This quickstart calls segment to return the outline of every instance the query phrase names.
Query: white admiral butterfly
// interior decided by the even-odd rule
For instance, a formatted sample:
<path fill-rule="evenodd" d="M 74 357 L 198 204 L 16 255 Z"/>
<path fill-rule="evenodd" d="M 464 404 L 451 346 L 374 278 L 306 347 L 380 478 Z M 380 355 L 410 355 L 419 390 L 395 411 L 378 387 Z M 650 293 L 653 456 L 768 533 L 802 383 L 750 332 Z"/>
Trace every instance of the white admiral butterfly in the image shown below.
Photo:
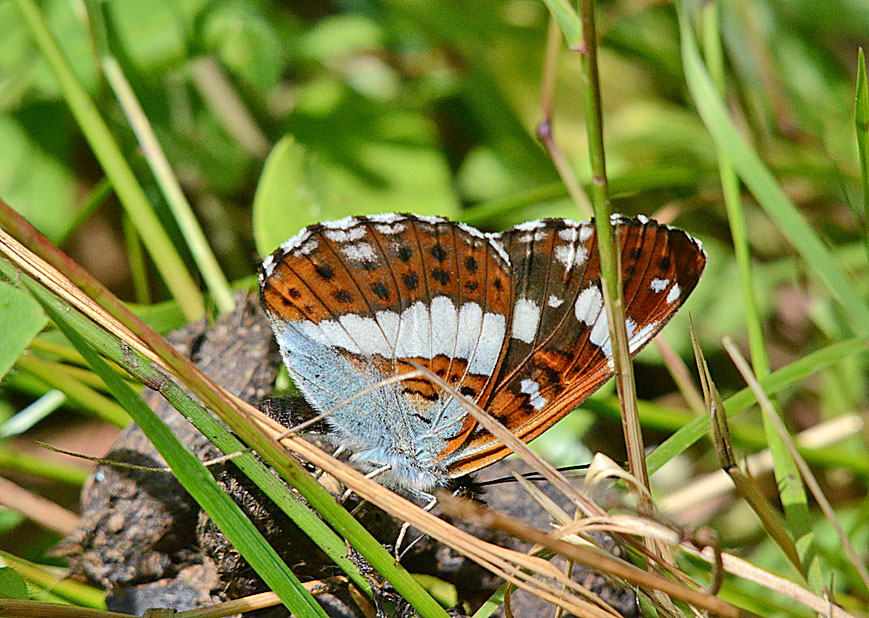
<path fill-rule="evenodd" d="M 594 224 L 560 219 L 532 221 L 498 234 L 485 234 L 465 224 L 428 216 L 388 214 L 346 218 L 307 227 L 266 258 L 260 269 L 261 297 L 292 379 L 316 412 L 326 412 L 388 377 L 414 371 L 413 363 L 426 366 L 527 442 L 542 433 L 598 389 L 614 372 L 601 284 Z M 327 416 L 331 439 L 367 470 L 387 468 L 378 478 L 383 484 L 422 496 L 453 479 L 484 467 L 508 455 L 510 450 L 479 426 L 453 397 L 419 377 L 370 390 Z M 621 248 L 621 262 L 630 352 L 635 354 L 660 331 L 696 286 L 707 260 L 700 243 L 683 232 L 647 219 L 613 218 Z"/>

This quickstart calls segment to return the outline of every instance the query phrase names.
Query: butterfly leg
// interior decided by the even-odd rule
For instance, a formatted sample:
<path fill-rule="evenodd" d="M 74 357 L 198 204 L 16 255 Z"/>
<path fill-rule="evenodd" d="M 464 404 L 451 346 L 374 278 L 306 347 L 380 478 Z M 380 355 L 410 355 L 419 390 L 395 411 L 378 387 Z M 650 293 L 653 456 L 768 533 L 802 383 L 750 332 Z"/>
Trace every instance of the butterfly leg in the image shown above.
<path fill-rule="evenodd" d="M 339 446 L 332 454 L 333 459 L 338 457 L 345 452 L 346 449 L 342 446 Z M 324 474 L 324 470 L 321 469 L 313 475 L 316 481 Z"/>
<path fill-rule="evenodd" d="M 365 477 L 371 479 L 391 469 L 391 465 L 387 464 L 376 469 L 366 474 Z M 350 496 L 353 492 L 352 488 L 348 488 L 340 498 L 340 502 L 343 504 Z"/>
<path fill-rule="evenodd" d="M 417 543 L 425 536 L 425 534 L 421 534 L 412 541 L 410 543 L 403 551 L 400 551 L 402 542 L 403 542 L 408 530 L 410 527 L 410 522 L 404 521 L 401 527 L 394 546 L 394 554 L 396 563 L 399 563 L 402 557 Z M 430 498 L 429 502 L 422 509 L 427 512 L 431 511 L 437 503 L 437 497 L 425 493 L 426 497 Z"/>

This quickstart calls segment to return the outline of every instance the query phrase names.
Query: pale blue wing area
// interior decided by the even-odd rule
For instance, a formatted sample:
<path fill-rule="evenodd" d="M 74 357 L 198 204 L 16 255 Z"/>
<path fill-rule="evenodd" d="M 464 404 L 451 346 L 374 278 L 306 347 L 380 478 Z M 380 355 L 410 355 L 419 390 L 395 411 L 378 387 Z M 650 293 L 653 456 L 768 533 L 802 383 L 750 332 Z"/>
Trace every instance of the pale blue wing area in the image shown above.
<path fill-rule="evenodd" d="M 440 399 L 420 410 L 402 396 L 400 383 L 376 387 L 384 378 L 372 363 L 354 363 L 346 353 L 319 342 L 303 333 L 297 325 L 281 320 L 272 320 L 283 359 L 296 385 L 314 409 L 321 413 L 333 410 L 325 420 L 333 430 L 328 436 L 335 446 L 343 447 L 352 453 L 351 459 L 370 471 L 388 464 L 392 468 L 378 477 L 379 482 L 392 487 L 400 487 L 420 496 L 448 481 L 446 470 L 436 461 L 448 439 L 459 432 L 466 412 L 452 397 L 446 407 Z M 369 392 L 358 394 L 370 388 Z"/>

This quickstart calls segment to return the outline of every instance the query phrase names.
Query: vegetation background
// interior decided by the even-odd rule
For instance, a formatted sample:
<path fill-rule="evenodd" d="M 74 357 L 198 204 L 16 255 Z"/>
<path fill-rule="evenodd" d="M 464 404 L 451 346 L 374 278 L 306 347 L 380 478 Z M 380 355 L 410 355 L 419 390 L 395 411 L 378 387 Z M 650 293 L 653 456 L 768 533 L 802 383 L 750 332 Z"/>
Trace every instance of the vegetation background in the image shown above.
<path fill-rule="evenodd" d="M 307 223 L 354 214 L 394 211 L 444 215 L 492 231 L 541 216 L 583 218 L 535 132 L 543 117 L 542 88 L 550 14 L 546 4 L 532 0 L 430 0 L 262 1 L 7 0 L 0 2 L 0 196 L 162 333 L 229 308 L 231 288 L 251 288 L 260 258 Z M 690 312 L 717 388 L 725 397 L 746 386 L 721 344 L 725 335 L 753 354 L 755 372 L 784 371 L 776 402 L 792 435 L 815 429 L 806 457 L 864 564 L 869 550 L 869 524 L 866 385 L 869 279 L 866 233 L 866 159 L 857 151 L 869 119 L 867 99 L 858 99 L 858 48 L 869 43 L 869 11 L 862 0 L 724 0 L 704 5 L 617 0 L 598 3 L 597 23 L 607 166 L 615 212 L 660 218 L 703 240 L 710 262 L 700 286 L 663 336 L 693 368 L 686 317 Z M 1 284 L 0 474 L 73 510 L 87 464 L 41 449 L 37 441 L 93 456 L 103 455 L 128 416 L 31 301 L 12 285 Z M 709 526 L 721 534 L 722 546 L 759 566 L 800 581 L 747 503 L 729 491 L 695 502 L 697 482 L 720 466 L 710 439 L 684 439 L 654 464 L 653 491 L 672 518 L 690 527 Z M 790 536 L 815 548 L 806 560 L 807 586 L 859 614 L 869 613 L 869 592 L 816 501 L 762 471 L 756 481 L 783 515 Z M 539 441 L 539 449 L 557 464 L 583 463 L 592 449 L 625 457 L 612 384 Z M 557 146 L 582 184 L 590 179 L 579 54 L 563 49 L 550 64 L 556 77 L 551 121 Z M 677 387 L 658 351 L 650 346 L 637 360 L 638 391 L 647 444 L 656 445 L 700 413 Z M 0 547 L 5 564 L 61 565 L 45 554 L 60 536 L 28 520 L 7 495 L 0 508 Z M 722 595 L 764 616 L 812 615 L 812 611 L 739 579 L 727 579 Z M 756 407 L 732 419 L 738 458 L 763 451 L 771 438 Z M 695 63 L 703 56 L 711 71 L 712 82 Z M 60 49 L 44 42 L 50 31 Z"/>

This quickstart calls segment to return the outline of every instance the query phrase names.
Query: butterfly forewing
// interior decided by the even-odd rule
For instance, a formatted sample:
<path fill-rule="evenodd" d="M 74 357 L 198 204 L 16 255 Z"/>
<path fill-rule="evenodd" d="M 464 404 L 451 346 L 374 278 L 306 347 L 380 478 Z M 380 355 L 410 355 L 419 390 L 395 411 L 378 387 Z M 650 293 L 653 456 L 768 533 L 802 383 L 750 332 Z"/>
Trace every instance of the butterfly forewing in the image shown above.
<path fill-rule="evenodd" d="M 485 409 L 524 441 L 535 438 L 582 402 L 612 376 L 614 370 L 600 278 L 600 268 L 594 224 L 554 219 L 526 223 L 503 233 L 502 240 L 512 262 L 514 306 L 504 355 L 491 397 L 485 402 Z M 645 219 L 616 218 L 616 230 L 621 248 L 621 267 L 630 351 L 635 354 L 659 332 L 695 287 L 706 262 L 699 244 L 684 233 Z M 510 453 L 481 427 L 448 459 L 452 476 L 459 476 L 483 467 Z"/>
<path fill-rule="evenodd" d="M 413 371 L 418 364 L 428 368 L 474 401 L 488 398 L 502 353 L 511 310 L 512 282 L 507 255 L 498 242 L 472 228 L 435 217 L 390 214 L 378 216 L 349 218 L 306 228 L 265 260 L 261 273 L 261 292 L 264 306 L 271 319 L 291 375 L 314 406 L 322 412 L 341 402 L 354 386 L 369 385 L 381 379 Z M 405 399 L 391 408 L 401 410 L 408 401 L 414 409 L 428 410 L 425 422 L 437 420 L 437 405 L 446 406 L 451 398 L 423 378 L 402 381 L 399 391 Z M 462 443 L 474 424 L 468 417 L 450 435 L 448 450 Z M 337 374 L 322 357 L 338 353 L 351 369 Z"/>

